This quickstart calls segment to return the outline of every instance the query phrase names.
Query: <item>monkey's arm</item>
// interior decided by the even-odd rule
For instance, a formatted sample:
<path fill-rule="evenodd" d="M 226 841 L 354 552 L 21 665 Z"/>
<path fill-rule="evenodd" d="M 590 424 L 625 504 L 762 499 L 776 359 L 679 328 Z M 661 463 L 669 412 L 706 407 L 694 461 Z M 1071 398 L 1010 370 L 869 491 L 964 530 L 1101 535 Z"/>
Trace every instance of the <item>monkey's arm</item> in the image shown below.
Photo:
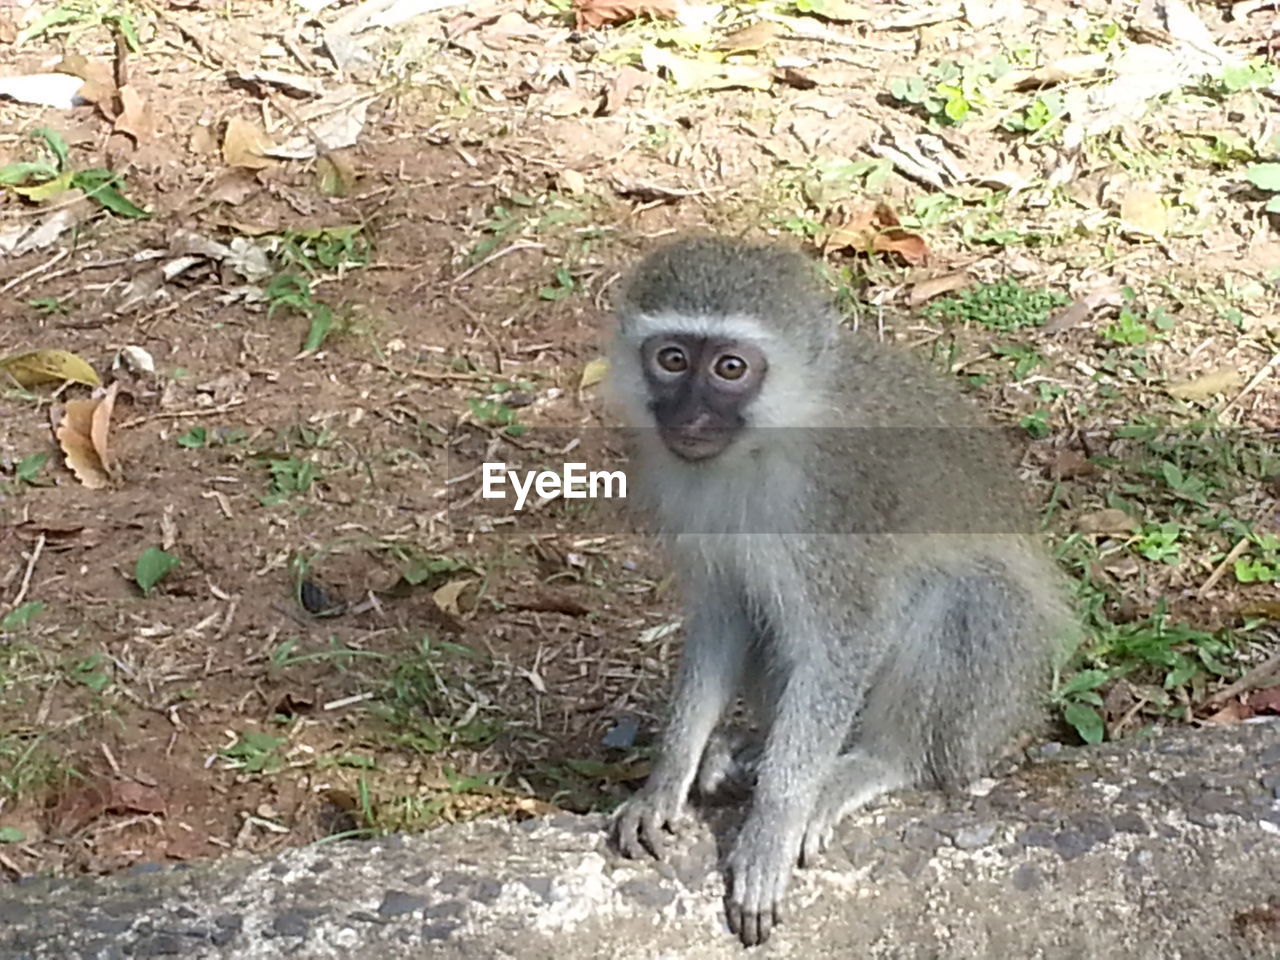
<path fill-rule="evenodd" d="M 792 637 L 782 636 L 779 646 L 805 654 L 790 659 L 788 677 L 774 708 L 774 721 L 768 732 L 758 774 L 752 806 L 728 858 L 729 886 L 727 917 L 731 928 L 747 946 L 763 943 L 781 918 L 781 902 L 798 861 L 808 820 L 824 784 L 834 768 L 863 695 L 859 685 L 867 670 L 847 670 L 847 665 L 834 663 L 823 653 L 833 646 L 832 634 L 824 628 L 802 628 Z M 859 637 L 852 642 L 874 650 L 874 644 Z"/>
<path fill-rule="evenodd" d="M 675 688 L 672 713 L 665 730 L 659 754 L 645 786 L 619 809 L 614 819 L 614 832 L 621 853 L 631 858 L 640 858 L 647 852 L 659 860 L 664 856 L 662 833 L 681 814 L 703 754 L 715 726 L 736 695 L 748 647 L 750 626 L 735 594 L 725 585 L 712 581 L 696 584 L 692 595 L 704 597 L 687 620 L 684 647 Z"/>

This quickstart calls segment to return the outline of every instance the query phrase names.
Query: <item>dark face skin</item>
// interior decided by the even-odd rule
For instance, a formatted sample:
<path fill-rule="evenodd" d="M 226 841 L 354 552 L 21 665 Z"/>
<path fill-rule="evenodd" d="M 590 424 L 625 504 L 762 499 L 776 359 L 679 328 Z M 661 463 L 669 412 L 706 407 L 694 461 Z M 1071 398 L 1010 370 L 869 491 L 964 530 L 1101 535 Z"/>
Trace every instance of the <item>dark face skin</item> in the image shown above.
<path fill-rule="evenodd" d="M 704 460 L 722 453 L 746 423 L 743 412 L 759 391 L 768 367 L 763 352 L 751 344 L 725 339 L 673 334 L 650 337 L 641 344 L 642 363 L 651 398 L 649 404 L 663 441 L 672 452 L 686 461 Z"/>

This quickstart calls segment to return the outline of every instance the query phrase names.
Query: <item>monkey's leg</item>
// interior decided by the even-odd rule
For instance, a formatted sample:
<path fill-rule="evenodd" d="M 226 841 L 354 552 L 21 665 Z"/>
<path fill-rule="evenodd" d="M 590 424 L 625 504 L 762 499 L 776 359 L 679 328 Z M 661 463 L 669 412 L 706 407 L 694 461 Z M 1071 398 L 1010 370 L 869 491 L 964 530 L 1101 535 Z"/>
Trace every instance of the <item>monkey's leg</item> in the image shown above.
<path fill-rule="evenodd" d="M 842 819 L 885 793 L 911 785 L 911 776 L 901 763 L 878 757 L 863 748 L 858 747 L 840 756 L 823 785 L 805 828 L 799 859 L 799 866 L 811 867 L 830 844 L 835 828 Z"/>
<path fill-rule="evenodd" d="M 884 793 L 925 782 L 944 787 L 959 787 L 981 773 L 990 754 L 1009 733 L 1006 712 L 1014 711 L 1024 683 L 1019 645 L 1037 630 L 1034 601 L 1007 575 L 996 569 L 973 568 L 923 577 L 899 611 L 894 632 L 902 638 L 868 690 L 851 747 L 841 757 L 822 787 L 806 826 L 799 863 L 809 867 L 827 847 L 840 820 Z"/>
<path fill-rule="evenodd" d="M 795 662 L 781 691 L 759 767 L 752 806 L 728 858 L 727 922 L 747 947 L 765 942 L 782 918 L 781 905 L 798 859 L 807 821 L 822 786 L 832 771 L 856 709 L 848 684 L 820 658 L 812 657 Z M 821 641 L 813 639 L 786 645 L 803 650 L 822 649 Z"/>
<path fill-rule="evenodd" d="M 722 585 L 705 591 L 706 598 L 690 616 L 675 689 L 672 715 L 665 729 L 660 752 L 645 786 L 617 810 L 612 828 L 620 851 L 629 858 L 640 858 L 647 853 L 660 860 L 664 856 L 663 835 L 684 811 L 684 806 L 713 729 L 736 694 L 748 645 L 749 625 L 742 611 L 729 599 L 732 595 Z"/>

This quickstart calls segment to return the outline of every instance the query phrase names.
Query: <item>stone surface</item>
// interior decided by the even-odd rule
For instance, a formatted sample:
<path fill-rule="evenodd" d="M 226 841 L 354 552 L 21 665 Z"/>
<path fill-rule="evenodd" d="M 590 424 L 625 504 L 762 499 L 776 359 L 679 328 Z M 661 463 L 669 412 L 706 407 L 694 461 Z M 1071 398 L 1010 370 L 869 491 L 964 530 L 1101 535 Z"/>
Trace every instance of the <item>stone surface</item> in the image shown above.
<path fill-rule="evenodd" d="M 810 960 L 984 958 L 1188 960 L 1280 957 L 1280 802 L 1274 795 L 1280 768 L 1280 721 L 1174 732 L 1143 742 L 1048 752 L 976 797 L 905 794 L 848 821 L 824 866 L 796 873 L 787 923 L 754 956 Z M 716 811 L 713 827 L 691 826 L 674 845 L 671 867 L 624 861 L 606 848 L 603 817 L 557 817 L 521 824 L 494 822 L 445 827 L 425 835 L 291 850 L 263 862 L 237 859 L 95 879 L 34 879 L 0 888 L 0 959 L 179 957 L 188 958 L 446 958 L 715 960 L 745 956 L 722 919 L 723 882 L 713 860 L 733 828 L 733 811 Z"/>

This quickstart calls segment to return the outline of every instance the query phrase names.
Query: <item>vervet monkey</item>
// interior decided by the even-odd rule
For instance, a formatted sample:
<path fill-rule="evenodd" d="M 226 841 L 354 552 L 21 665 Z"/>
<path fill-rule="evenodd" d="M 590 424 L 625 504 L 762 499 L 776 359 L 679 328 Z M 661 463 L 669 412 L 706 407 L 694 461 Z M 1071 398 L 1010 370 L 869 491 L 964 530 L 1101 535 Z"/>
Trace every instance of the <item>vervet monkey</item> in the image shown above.
<path fill-rule="evenodd" d="M 750 809 L 727 858 L 727 920 L 744 945 L 764 943 L 775 927 L 794 866 L 812 864 L 844 815 L 887 791 L 913 786 L 958 787 L 981 774 L 993 754 L 1028 716 L 1053 644 L 1068 622 L 1056 568 L 1020 523 L 1020 490 L 994 431 L 953 385 L 922 368 L 906 352 L 842 329 L 838 312 L 807 257 L 776 246 L 698 235 L 653 251 L 625 280 L 615 309 L 619 320 L 610 366 L 612 392 L 632 435 L 631 475 L 657 528 L 669 541 L 688 605 L 684 644 L 670 719 L 648 783 L 615 814 L 612 831 L 623 855 L 663 857 L 663 832 L 673 829 L 694 783 L 707 792 L 746 770 L 754 779 Z M 741 692 L 754 709 L 763 738 L 729 763 L 730 746 L 714 729 Z"/>

